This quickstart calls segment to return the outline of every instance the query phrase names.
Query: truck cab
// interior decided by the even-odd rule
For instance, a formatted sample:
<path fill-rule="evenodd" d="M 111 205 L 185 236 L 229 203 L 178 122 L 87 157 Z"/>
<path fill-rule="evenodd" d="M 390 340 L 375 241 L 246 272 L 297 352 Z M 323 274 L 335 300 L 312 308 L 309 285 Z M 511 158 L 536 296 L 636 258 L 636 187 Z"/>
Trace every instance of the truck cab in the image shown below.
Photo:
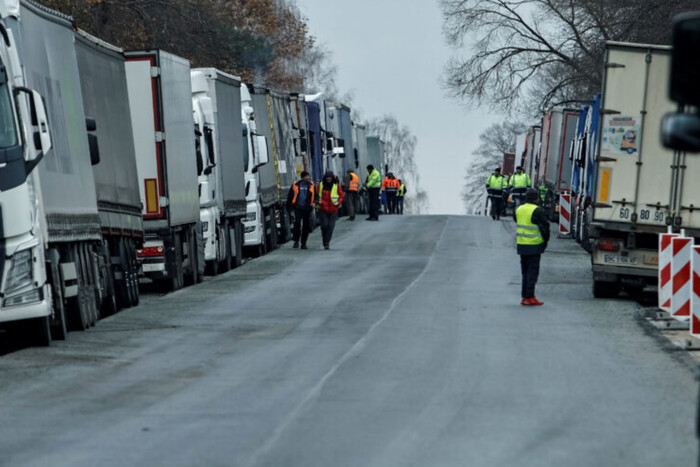
<path fill-rule="evenodd" d="M 19 3 L 2 1 L 0 5 L 0 36 L 0 57 L 2 68 L 0 72 L 0 118 L 2 122 L 0 136 L 0 322 L 31 320 L 47 340 L 48 318 L 52 312 L 50 287 L 47 282 L 44 252 L 47 235 L 41 205 L 41 195 L 36 167 L 52 146 L 46 110 L 42 96 L 36 91 L 26 88 L 24 77 L 12 29 L 5 25 L 17 24 L 19 13 Z"/>
<path fill-rule="evenodd" d="M 243 141 L 244 152 L 246 161 L 245 168 L 246 196 L 246 216 L 244 222 L 244 246 L 252 249 L 259 254 L 263 254 L 265 247 L 265 235 L 264 220 L 261 197 L 259 189 L 260 183 L 258 169 L 268 162 L 268 152 L 267 141 L 265 137 L 256 133 L 256 122 L 252 103 L 252 99 L 247 86 L 241 86 L 241 110 Z"/>

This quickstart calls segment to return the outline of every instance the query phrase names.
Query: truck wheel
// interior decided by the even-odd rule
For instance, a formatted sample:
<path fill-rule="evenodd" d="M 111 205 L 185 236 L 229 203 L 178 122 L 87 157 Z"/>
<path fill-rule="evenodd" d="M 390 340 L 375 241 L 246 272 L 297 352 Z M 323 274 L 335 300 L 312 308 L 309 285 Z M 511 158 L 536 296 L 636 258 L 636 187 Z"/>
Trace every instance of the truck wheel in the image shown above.
<path fill-rule="evenodd" d="M 50 346 L 51 339 L 50 316 L 45 316 L 43 317 L 35 318 L 27 320 L 24 323 L 23 330 L 28 342 L 31 346 L 46 347 Z"/>
<path fill-rule="evenodd" d="M 198 274 L 199 270 L 198 260 L 198 245 L 199 241 L 195 229 L 192 228 L 187 231 L 187 241 L 189 265 L 188 270 L 184 275 L 184 284 L 188 286 L 193 285 L 199 282 Z"/>
<path fill-rule="evenodd" d="M 126 246 L 128 265 L 128 278 L 131 291 L 131 299 L 130 303 L 133 308 L 138 305 L 140 301 L 140 296 L 138 276 L 138 265 L 136 248 L 132 240 L 128 240 Z"/>
<path fill-rule="evenodd" d="M 53 317 L 50 322 L 50 329 L 53 340 L 64 340 L 67 338 L 68 330 L 66 319 L 65 310 L 63 304 L 62 296 L 57 293 L 54 289 L 52 292 L 52 301 Z"/>
<path fill-rule="evenodd" d="M 593 294 L 595 298 L 613 298 L 617 296 L 620 292 L 621 286 L 619 282 L 611 282 L 593 281 Z"/>
<path fill-rule="evenodd" d="M 114 261 L 119 261 L 114 266 L 113 272 L 115 292 L 119 309 L 129 308 L 131 305 L 129 290 L 130 275 L 128 258 L 126 250 L 125 238 L 119 238 L 117 241 L 117 255 Z"/>
<path fill-rule="evenodd" d="M 205 274 L 209 276 L 216 276 L 218 271 L 217 265 L 217 261 L 215 260 L 208 260 L 210 261 L 206 261 L 205 270 Z"/>
<path fill-rule="evenodd" d="M 89 326 L 89 308 L 86 297 L 86 287 L 84 269 L 81 256 L 77 245 L 72 245 L 69 257 L 69 261 L 73 262 L 76 270 L 78 291 L 77 295 L 68 299 L 67 315 L 71 330 L 77 330 L 81 331 L 86 330 Z"/>
<path fill-rule="evenodd" d="M 224 273 L 228 271 L 232 268 L 233 257 L 236 253 L 232 249 L 231 235 L 235 235 L 235 231 L 231 231 L 228 220 L 224 220 L 221 230 L 220 240 L 224 250 L 222 259 L 218 266 L 218 272 Z"/>

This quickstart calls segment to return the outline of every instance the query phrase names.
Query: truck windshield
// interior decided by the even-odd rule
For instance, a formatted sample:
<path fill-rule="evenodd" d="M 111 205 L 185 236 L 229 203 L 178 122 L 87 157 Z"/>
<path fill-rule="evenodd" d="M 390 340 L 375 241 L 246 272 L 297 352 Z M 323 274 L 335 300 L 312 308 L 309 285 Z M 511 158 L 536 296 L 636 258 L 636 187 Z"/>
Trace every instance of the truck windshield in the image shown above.
<path fill-rule="evenodd" d="M 249 168 L 249 159 L 248 136 L 248 131 L 247 126 L 244 122 L 242 125 L 242 132 L 243 140 L 242 138 L 243 152 L 244 168 L 244 172 L 248 172 Z"/>
<path fill-rule="evenodd" d="M 0 86 L 0 148 L 10 148 L 18 145 L 16 126 L 8 84 L 4 81 Z"/>

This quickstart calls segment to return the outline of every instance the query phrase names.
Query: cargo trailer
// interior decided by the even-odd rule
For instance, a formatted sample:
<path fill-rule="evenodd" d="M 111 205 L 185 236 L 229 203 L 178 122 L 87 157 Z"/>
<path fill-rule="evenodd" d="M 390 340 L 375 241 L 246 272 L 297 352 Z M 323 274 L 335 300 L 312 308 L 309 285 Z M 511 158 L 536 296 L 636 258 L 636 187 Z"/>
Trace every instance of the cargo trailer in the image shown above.
<path fill-rule="evenodd" d="M 132 129 L 137 159 L 137 168 L 145 233 L 144 245 L 139 254 L 143 275 L 170 290 L 180 289 L 184 284 L 197 282 L 204 266 L 200 252 L 202 248 L 198 188 L 198 167 L 195 146 L 195 135 L 191 96 L 190 65 L 188 60 L 161 50 L 125 52 Z"/>

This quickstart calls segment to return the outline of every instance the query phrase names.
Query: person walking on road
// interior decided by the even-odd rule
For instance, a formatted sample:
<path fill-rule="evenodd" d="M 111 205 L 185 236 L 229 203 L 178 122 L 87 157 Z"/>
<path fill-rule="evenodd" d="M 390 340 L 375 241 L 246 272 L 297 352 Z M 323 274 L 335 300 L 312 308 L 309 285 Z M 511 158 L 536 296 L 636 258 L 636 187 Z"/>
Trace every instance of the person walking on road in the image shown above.
<path fill-rule="evenodd" d="M 344 181 L 343 186 L 346 194 L 345 205 L 349 221 L 355 221 L 355 214 L 358 198 L 358 193 L 360 186 L 360 180 L 359 178 L 352 169 L 348 169 Z"/>
<path fill-rule="evenodd" d="M 493 220 L 499 220 L 501 214 L 502 204 L 505 186 L 504 178 L 501 174 L 501 170 L 499 166 L 488 178 L 486 182 L 486 186 L 491 205 L 490 214 Z"/>
<path fill-rule="evenodd" d="M 515 173 L 511 177 L 509 183 L 514 203 L 516 208 L 524 203 L 527 189 L 532 187 L 531 179 L 529 175 L 524 172 L 522 167 L 518 166 Z"/>
<path fill-rule="evenodd" d="M 522 285 L 521 292 L 521 305 L 530 306 L 544 305 L 535 297 L 535 288 L 539 274 L 541 256 L 547 246 L 550 236 L 549 224 L 545 211 L 539 207 L 540 199 L 538 192 L 530 187 L 525 194 L 525 203 L 518 207 L 515 211 L 514 217 L 516 222 L 517 252 L 520 256 L 521 262 Z"/>
<path fill-rule="evenodd" d="M 293 241 L 293 248 L 298 248 L 301 239 L 301 249 L 307 249 L 306 243 L 311 230 L 311 214 L 315 203 L 314 194 L 314 184 L 311 180 L 308 171 L 302 171 L 300 180 L 293 183 L 289 191 L 287 199 L 287 209 L 294 212 Z"/>
<path fill-rule="evenodd" d="M 405 185 L 403 183 L 401 179 L 398 180 L 399 184 L 399 188 L 397 194 L 397 213 L 401 215 L 403 215 L 403 210 L 404 198 L 406 191 Z"/>
<path fill-rule="evenodd" d="M 396 214 L 396 196 L 398 191 L 399 185 L 398 181 L 393 174 L 394 173 L 389 172 L 385 178 L 382 184 L 382 189 L 386 195 L 388 214 Z"/>
<path fill-rule="evenodd" d="M 323 245 L 325 249 L 329 249 L 331 240 L 337 217 L 338 210 L 344 199 L 344 193 L 337 178 L 332 171 L 327 171 L 322 181 L 319 185 L 317 200 L 317 204 L 319 211 Z"/>
<path fill-rule="evenodd" d="M 366 166 L 368 174 L 366 184 L 368 192 L 369 210 L 369 217 L 365 220 L 372 221 L 379 221 L 380 199 L 380 191 L 382 182 L 380 173 L 371 164 Z"/>

